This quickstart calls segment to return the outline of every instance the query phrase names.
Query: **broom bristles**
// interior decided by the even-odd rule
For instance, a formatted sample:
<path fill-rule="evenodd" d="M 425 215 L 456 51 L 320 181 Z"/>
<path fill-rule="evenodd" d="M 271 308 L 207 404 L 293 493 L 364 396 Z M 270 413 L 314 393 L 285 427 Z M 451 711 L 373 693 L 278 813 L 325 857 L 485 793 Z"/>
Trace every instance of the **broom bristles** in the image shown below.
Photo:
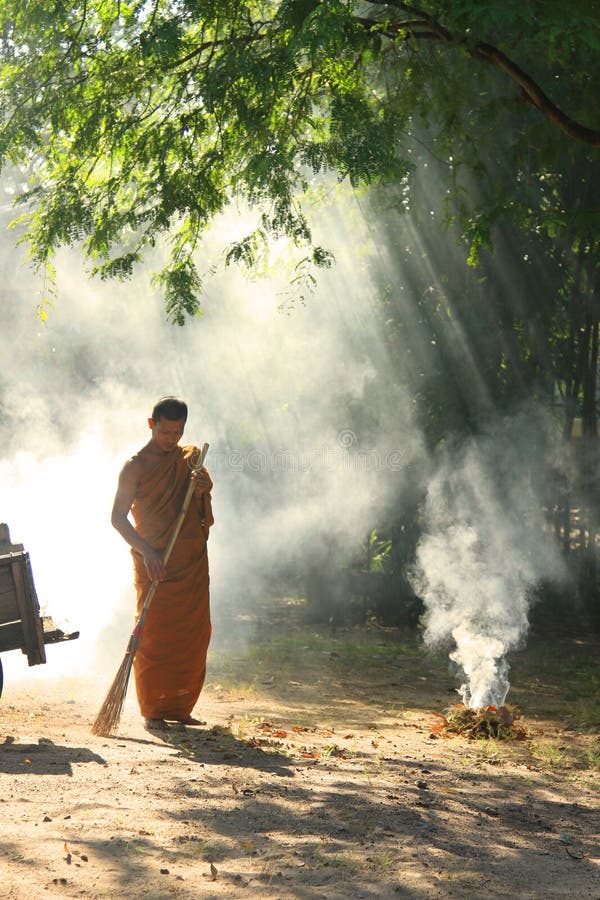
<path fill-rule="evenodd" d="M 123 660 L 98 714 L 91 728 L 91 732 L 96 735 L 106 737 L 114 735 L 118 727 L 127 692 L 134 654 L 128 650 L 125 655 Z"/>

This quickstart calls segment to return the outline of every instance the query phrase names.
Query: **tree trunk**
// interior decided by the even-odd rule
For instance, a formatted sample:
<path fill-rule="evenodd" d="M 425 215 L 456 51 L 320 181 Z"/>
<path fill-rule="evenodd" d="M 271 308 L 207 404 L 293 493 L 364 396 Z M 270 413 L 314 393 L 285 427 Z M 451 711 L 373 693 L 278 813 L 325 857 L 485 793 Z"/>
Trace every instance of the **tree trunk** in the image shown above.
<path fill-rule="evenodd" d="M 582 521 L 586 539 L 584 543 L 580 588 L 580 592 L 586 606 L 594 607 L 597 591 L 598 566 L 597 553 L 597 536 L 599 528 L 598 512 L 600 495 L 597 472 L 598 454 L 597 380 L 599 339 L 599 316 L 598 303 L 595 295 L 594 272 L 589 263 L 589 276 L 586 294 L 585 350 L 581 375 L 582 399 L 582 451 L 580 484 Z"/>

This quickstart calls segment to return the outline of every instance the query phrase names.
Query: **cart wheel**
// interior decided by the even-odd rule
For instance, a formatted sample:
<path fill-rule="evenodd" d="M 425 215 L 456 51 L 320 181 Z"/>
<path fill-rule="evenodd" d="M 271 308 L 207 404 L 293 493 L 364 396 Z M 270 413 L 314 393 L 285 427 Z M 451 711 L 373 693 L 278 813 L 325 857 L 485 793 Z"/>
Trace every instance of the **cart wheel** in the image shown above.
<path fill-rule="evenodd" d="M 0 696 L 2 695 L 3 683 L 3 671 L 2 662 L 0 658 Z"/>

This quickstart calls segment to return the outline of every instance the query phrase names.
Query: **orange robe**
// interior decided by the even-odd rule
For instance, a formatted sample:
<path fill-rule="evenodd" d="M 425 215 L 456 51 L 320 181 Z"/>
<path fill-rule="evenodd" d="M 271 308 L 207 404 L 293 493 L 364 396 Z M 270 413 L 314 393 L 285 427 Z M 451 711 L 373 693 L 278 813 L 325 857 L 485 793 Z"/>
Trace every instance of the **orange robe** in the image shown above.
<path fill-rule="evenodd" d="M 190 715 L 197 701 L 205 679 L 207 651 L 211 635 L 207 541 L 209 529 L 213 522 L 210 494 L 205 494 L 200 498 L 193 496 L 167 564 L 165 580 L 159 583 L 148 610 L 140 642 L 134 657 L 134 673 L 139 707 L 143 717 L 180 720 Z M 141 479 L 131 510 L 137 532 L 156 549 L 165 549 L 182 507 L 189 484 L 191 467 L 199 452 L 195 446 L 178 446 Z M 137 592 L 137 611 L 139 615 L 151 584 L 141 554 L 133 549 L 134 581 Z"/>

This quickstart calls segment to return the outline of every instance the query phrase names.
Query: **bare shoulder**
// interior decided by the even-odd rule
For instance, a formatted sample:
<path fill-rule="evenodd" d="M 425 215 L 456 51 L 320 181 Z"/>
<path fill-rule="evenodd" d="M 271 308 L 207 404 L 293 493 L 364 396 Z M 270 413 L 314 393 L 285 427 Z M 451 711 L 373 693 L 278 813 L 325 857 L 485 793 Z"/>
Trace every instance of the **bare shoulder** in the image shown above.
<path fill-rule="evenodd" d="M 137 484 L 147 467 L 142 453 L 137 453 L 126 461 L 120 470 L 119 481 L 122 484 Z"/>
<path fill-rule="evenodd" d="M 139 459 L 137 453 L 135 456 L 127 460 L 122 467 L 119 475 L 118 484 L 113 505 L 113 523 L 121 518 L 126 517 L 135 496 L 141 478 L 143 473 L 143 467 Z"/>

